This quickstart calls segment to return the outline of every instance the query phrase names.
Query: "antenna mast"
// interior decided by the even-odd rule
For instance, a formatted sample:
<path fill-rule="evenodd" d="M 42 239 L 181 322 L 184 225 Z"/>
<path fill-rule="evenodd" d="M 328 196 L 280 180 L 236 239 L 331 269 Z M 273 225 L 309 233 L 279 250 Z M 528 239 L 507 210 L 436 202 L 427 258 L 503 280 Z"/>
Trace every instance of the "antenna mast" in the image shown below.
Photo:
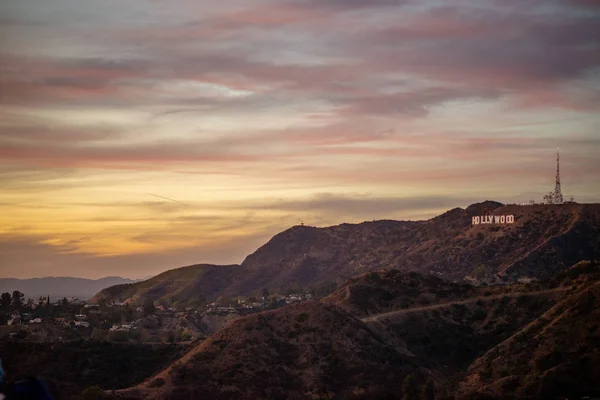
<path fill-rule="evenodd" d="M 559 152 L 559 148 L 557 148 L 557 169 L 555 181 L 555 187 L 553 195 L 554 198 L 553 201 L 554 204 L 562 204 L 564 201 L 563 196 L 561 191 L 560 174 L 560 165 Z"/>

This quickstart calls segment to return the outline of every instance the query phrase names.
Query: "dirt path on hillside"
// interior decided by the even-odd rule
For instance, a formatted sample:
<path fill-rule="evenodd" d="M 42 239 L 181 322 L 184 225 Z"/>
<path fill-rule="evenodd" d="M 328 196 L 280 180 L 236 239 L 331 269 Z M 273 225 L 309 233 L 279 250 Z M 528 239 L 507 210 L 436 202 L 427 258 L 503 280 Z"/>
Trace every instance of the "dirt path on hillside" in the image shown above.
<path fill-rule="evenodd" d="M 438 309 L 455 305 L 463 305 L 477 302 L 479 300 L 500 299 L 504 297 L 511 297 L 534 296 L 546 294 L 568 290 L 570 287 L 558 288 L 532 292 L 520 292 L 508 293 L 486 296 L 481 296 L 468 299 L 425 306 L 403 309 L 389 312 L 373 315 L 359 319 L 363 322 L 372 322 L 379 321 L 383 319 L 396 316 L 410 313 L 426 311 Z"/>
<path fill-rule="evenodd" d="M 181 365 L 185 365 L 197 354 L 201 351 L 202 344 L 199 344 L 192 349 L 165 369 L 159 372 L 138 385 L 128 388 L 114 391 L 116 394 L 141 398 L 148 400 L 161 399 L 169 396 L 174 387 L 170 374 L 174 367 Z M 387 318 L 410 313 L 432 310 L 455 305 L 474 303 L 478 300 L 500 299 L 505 296 L 509 297 L 532 296 L 540 295 L 563 291 L 570 289 L 569 287 L 532 292 L 519 292 L 469 298 L 469 299 L 426 306 L 417 307 L 388 312 L 370 316 L 360 319 L 362 322 L 375 322 Z M 164 384 L 159 387 L 151 387 L 151 382 L 158 378 L 164 379 Z M 108 394 L 112 391 L 104 391 Z"/>

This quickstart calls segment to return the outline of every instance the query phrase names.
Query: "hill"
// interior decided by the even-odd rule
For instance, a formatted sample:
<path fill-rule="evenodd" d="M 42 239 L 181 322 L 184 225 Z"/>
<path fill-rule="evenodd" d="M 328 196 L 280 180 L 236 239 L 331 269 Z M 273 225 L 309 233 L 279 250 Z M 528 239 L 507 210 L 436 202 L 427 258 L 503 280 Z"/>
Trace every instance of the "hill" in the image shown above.
<path fill-rule="evenodd" d="M 144 297 L 169 301 L 185 301 L 196 295 L 212 300 L 221 295 L 234 296 L 255 294 L 263 288 L 277 290 L 294 285 L 306 287 L 342 283 L 350 277 L 378 269 L 394 269 L 419 272 L 453 281 L 468 281 L 476 283 L 514 282 L 520 279 L 547 278 L 582 260 L 600 258 L 600 204 L 576 204 L 515 206 L 488 201 L 472 205 L 465 209 L 457 208 L 427 221 L 375 221 L 358 224 L 345 224 L 324 228 L 296 226 L 278 234 L 243 261 L 242 265 L 221 267 L 202 265 L 173 270 L 141 283 L 105 291 L 96 298 L 136 301 Z M 482 215 L 515 215 L 514 224 L 488 224 L 472 225 L 472 217 Z"/>
<path fill-rule="evenodd" d="M 121 285 L 106 288 L 95 295 L 90 301 L 94 303 L 117 301 L 137 304 L 141 304 L 144 298 L 149 298 L 164 304 L 185 303 L 192 303 L 196 301 L 202 301 L 208 298 L 214 299 L 229 285 L 238 272 L 239 266 L 220 266 L 205 264 L 199 264 L 167 271 L 147 280 L 138 283 Z"/>
<path fill-rule="evenodd" d="M 107 343 L 91 341 L 59 342 L 29 342 L 5 340 L 0 342 L 0 353 L 8 382 L 17 381 L 31 375 L 39 377 L 47 383 L 56 400 L 79 399 L 82 391 L 88 387 L 99 386 L 107 390 L 124 388 L 138 383 L 158 372 L 183 355 L 188 348 L 182 345 L 154 345 L 123 343 Z"/>
<path fill-rule="evenodd" d="M 229 324 L 161 373 L 132 389 L 120 391 L 112 398 L 185 399 L 189 398 L 232 399 L 287 399 L 324 398 L 335 393 L 338 399 L 382 398 L 400 392 L 399 385 L 405 375 L 418 369 L 409 356 L 390 346 L 362 322 L 333 306 L 313 301 L 307 301 L 299 304 L 238 319 Z"/>
<path fill-rule="evenodd" d="M 370 272 L 351 278 L 336 291 L 322 300 L 326 303 L 333 304 L 356 316 L 364 316 L 437 303 L 472 297 L 477 293 L 477 289 L 471 285 L 451 282 L 432 276 L 428 276 L 413 272 L 408 273 L 397 270 L 383 270 Z"/>
<path fill-rule="evenodd" d="M 491 349 L 469 367 L 469 373 L 460 386 L 460 394 L 465 398 L 475 398 L 502 399 L 511 394 L 520 399 L 555 398 L 581 398 L 585 396 L 600 397 L 600 349 L 598 345 L 600 341 L 600 271 L 597 264 L 583 264 L 562 275 L 570 281 L 575 278 L 578 285 L 573 287 L 569 294 L 548 311 L 506 340 Z M 590 275 L 590 269 L 596 270 Z"/>
<path fill-rule="evenodd" d="M 420 365 L 432 371 L 437 378 L 439 392 L 450 396 L 456 389 L 457 381 L 461 380 L 468 366 L 492 347 L 506 339 L 556 304 L 565 295 L 564 276 L 534 284 L 523 284 L 519 283 L 489 287 L 476 287 L 462 283 L 454 283 L 412 272 L 407 273 L 395 270 L 371 272 L 352 278 L 336 291 L 322 300 L 362 317 L 362 321 L 366 323 L 389 342 L 407 349 L 418 360 Z"/>
<path fill-rule="evenodd" d="M 279 234 L 244 260 L 242 266 L 248 270 L 248 281 L 252 282 L 261 277 L 263 283 L 275 287 L 294 281 L 304 284 L 343 279 L 378 268 L 396 269 L 434 275 L 450 280 L 462 280 L 468 277 L 478 280 L 494 281 L 499 273 L 504 281 L 514 281 L 523 277 L 540 278 L 553 276 L 556 272 L 583 260 L 597 258 L 600 254 L 600 204 L 531 205 L 527 206 L 507 205 L 488 201 L 472 205 L 465 209 L 456 208 L 430 220 L 414 222 L 384 221 L 365 222 L 357 225 L 346 224 L 325 228 L 297 226 Z M 493 224 L 472 225 L 472 217 L 482 215 L 515 215 L 515 222 L 509 225 Z"/>
<path fill-rule="evenodd" d="M 10 278 L 0 278 L 0 292 L 7 292 L 11 293 L 16 290 L 20 291 L 28 297 L 37 298 L 41 296 L 49 296 L 53 299 L 56 300 L 66 297 L 73 297 L 83 299 L 87 299 L 104 289 L 112 286 L 139 282 L 141 280 L 132 280 L 119 277 L 107 277 L 94 280 L 81 278 L 67 277 L 45 277 L 43 278 L 20 279 Z"/>

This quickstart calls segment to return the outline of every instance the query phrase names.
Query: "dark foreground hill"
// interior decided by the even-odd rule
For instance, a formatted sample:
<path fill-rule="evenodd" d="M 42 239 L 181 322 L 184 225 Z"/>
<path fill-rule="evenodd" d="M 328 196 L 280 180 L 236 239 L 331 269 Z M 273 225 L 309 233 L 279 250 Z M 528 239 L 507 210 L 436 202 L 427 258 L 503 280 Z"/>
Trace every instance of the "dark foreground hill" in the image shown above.
<path fill-rule="evenodd" d="M 92 300 L 97 301 L 139 301 L 145 297 L 182 303 L 199 297 L 211 300 L 221 295 L 231 296 L 248 295 L 266 288 L 277 290 L 291 285 L 316 286 L 336 282 L 340 284 L 352 276 L 378 269 L 397 269 L 403 271 L 414 271 L 454 281 L 490 282 L 513 282 L 521 279 L 546 278 L 582 260 L 600 258 L 600 204 L 535 205 L 529 206 L 504 205 L 494 202 L 484 202 L 462 209 L 456 208 L 428 221 L 407 222 L 397 221 L 375 221 L 322 228 L 296 226 L 278 234 L 237 266 L 195 266 L 169 271 L 145 282 L 102 291 Z M 514 224 L 488 224 L 472 225 L 472 217 L 482 215 L 515 215 Z"/>
<path fill-rule="evenodd" d="M 160 371 L 184 354 L 189 347 L 182 345 L 153 345 L 122 343 L 111 343 L 91 341 L 59 342 L 50 343 L 13 341 L 0 341 L 0 354 L 5 372 L 5 378 L 9 383 L 31 376 L 37 376 L 47 383 L 56 400 L 80 399 L 83 390 L 90 387 L 97 386 L 107 390 L 124 388 L 134 385 Z"/>
<path fill-rule="evenodd" d="M 535 399 L 600 397 L 600 279 L 600 273 L 596 264 L 594 276 L 584 275 L 567 295 L 553 307 L 531 323 L 525 326 L 509 338 L 491 349 L 469 367 L 468 375 L 461 384 L 459 394 L 466 398 L 502 399 L 511 396 L 521 399 Z M 575 268 L 585 268 L 590 265 L 581 265 Z M 566 274 L 565 279 L 574 279 Z"/>
<path fill-rule="evenodd" d="M 129 399 L 234 399 L 239 400 L 270 399 L 354 399 L 395 398 L 403 378 L 411 371 L 418 371 L 416 364 L 398 348 L 392 347 L 363 323 L 335 307 L 314 301 L 307 301 L 302 303 L 277 310 L 245 317 L 234 321 L 190 352 L 177 362 L 153 378 L 132 389 L 118 392 L 114 398 Z"/>
<path fill-rule="evenodd" d="M 441 394 L 449 395 L 456 391 L 458 381 L 462 378 L 468 366 L 492 347 L 506 339 L 556 304 L 565 294 L 567 290 L 562 281 L 542 282 L 535 284 L 514 284 L 490 287 L 474 287 L 470 285 L 450 282 L 429 276 L 392 270 L 366 273 L 351 279 L 340 288 L 321 301 L 335 305 L 357 315 L 374 330 L 379 332 L 389 342 L 407 349 L 418 361 L 421 366 L 435 372 L 438 382 L 438 389 Z"/>

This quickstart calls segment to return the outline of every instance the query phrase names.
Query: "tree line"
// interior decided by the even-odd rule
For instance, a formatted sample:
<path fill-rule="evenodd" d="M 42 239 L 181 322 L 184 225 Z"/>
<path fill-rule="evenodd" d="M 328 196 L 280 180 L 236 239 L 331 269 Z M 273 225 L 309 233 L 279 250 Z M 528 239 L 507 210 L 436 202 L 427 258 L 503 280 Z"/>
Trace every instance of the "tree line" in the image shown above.
<path fill-rule="evenodd" d="M 21 292 L 17 290 L 14 290 L 11 296 L 10 292 L 5 292 L 0 295 L 0 309 L 6 311 L 19 309 L 23 307 L 24 303 L 24 299 L 25 295 Z"/>

